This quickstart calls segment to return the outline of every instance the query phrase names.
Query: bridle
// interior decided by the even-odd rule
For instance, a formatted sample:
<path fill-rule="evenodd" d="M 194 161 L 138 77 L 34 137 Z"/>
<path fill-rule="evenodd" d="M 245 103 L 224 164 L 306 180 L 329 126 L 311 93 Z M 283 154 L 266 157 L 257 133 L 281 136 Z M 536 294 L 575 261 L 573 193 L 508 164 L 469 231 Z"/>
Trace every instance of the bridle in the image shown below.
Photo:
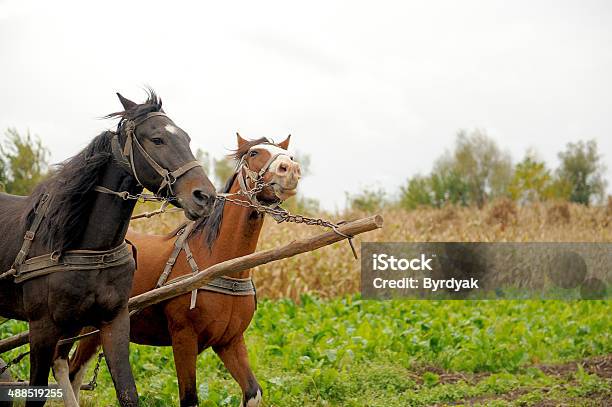
<path fill-rule="evenodd" d="M 172 122 L 172 121 L 164 112 L 151 112 L 136 120 L 128 119 L 124 119 L 120 121 L 117 132 L 113 135 L 111 142 L 112 151 L 113 155 L 117 162 L 129 171 L 135 178 L 139 186 L 144 186 L 138 177 L 134 160 L 134 146 L 138 149 L 140 153 L 154 170 L 160 175 L 162 179 L 155 195 L 161 198 L 160 194 L 164 188 L 167 188 L 168 195 L 162 198 L 171 198 L 175 195 L 172 186 L 178 179 L 189 171 L 197 167 L 202 167 L 202 164 L 196 160 L 188 162 L 171 172 L 157 163 L 144 148 L 138 139 L 135 132 L 137 127 L 150 118 L 159 116 L 166 117 Z M 107 188 L 98 186 L 95 190 L 102 193 L 107 193 L 121 196 L 125 199 L 129 199 L 130 195 L 123 192 L 112 191 Z M 126 139 L 123 147 L 121 147 L 119 137 L 122 132 L 126 135 Z"/>
<path fill-rule="evenodd" d="M 271 145 L 277 147 L 275 144 L 268 142 L 252 146 L 242 157 L 238 163 L 234 172 L 239 183 L 240 189 L 239 193 L 246 196 L 253 204 L 264 205 L 258 201 L 256 195 L 265 187 L 270 185 L 263 182 L 263 177 L 269 169 L 272 163 L 280 156 L 292 157 L 286 152 L 278 152 L 274 153 L 270 152 L 271 156 L 258 172 L 250 169 L 246 160 L 249 156 L 252 150 L 262 145 Z M 281 204 L 282 202 L 279 197 L 277 201 L 264 206 L 275 207 Z M 252 181 L 253 187 L 249 189 L 247 182 Z M 225 194 L 228 195 L 236 195 L 234 194 Z"/>

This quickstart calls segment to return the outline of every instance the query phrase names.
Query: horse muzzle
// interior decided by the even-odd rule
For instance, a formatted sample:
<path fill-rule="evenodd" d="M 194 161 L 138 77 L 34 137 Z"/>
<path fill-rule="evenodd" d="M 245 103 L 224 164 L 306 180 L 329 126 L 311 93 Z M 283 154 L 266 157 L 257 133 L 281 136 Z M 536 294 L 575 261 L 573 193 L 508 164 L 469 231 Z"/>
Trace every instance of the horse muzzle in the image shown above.
<path fill-rule="evenodd" d="M 178 180 L 175 190 L 178 205 L 183 209 L 187 218 L 193 220 L 208 216 L 212 212 L 216 199 L 216 192 L 214 187 L 210 181 L 206 182 L 196 182 L 196 179 L 187 179 L 183 180 Z"/>

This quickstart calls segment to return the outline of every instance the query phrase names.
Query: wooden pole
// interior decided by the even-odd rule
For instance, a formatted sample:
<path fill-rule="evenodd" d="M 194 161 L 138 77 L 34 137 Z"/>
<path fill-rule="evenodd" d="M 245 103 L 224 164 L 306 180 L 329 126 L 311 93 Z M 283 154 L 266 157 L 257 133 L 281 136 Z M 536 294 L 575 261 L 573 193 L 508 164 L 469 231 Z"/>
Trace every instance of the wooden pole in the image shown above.
<path fill-rule="evenodd" d="M 0 341 L 0 354 L 28 343 L 29 341 L 29 333 L 30 332 L 26 331 L 21 333 L 7 338 Z"/>
<path fill-rule="evenodd" d="M 253 253 L 248 255 L 228 260 L 214 265 L 192 276 L 133 297 L 129 301 L 129 307 L 131 311 L 145 308 L 149 306 L 189 292 L 202 286 L 216 277 L 249 269 L 261 265 L 318 249 L 345 239 L 344 237 L 332 231 L 328 231 L 314 236 L 294 241 L 282 247 Z M 342 234 L 353 236 L 383 227 L 383 219 L 381 215 L 377 215 L 341 224 L 338 229 Z M 22 345 L 28 342 L 28 331 L 0 341 L 0 353 Z"/>
<path fill-rule="evenodd" d="M 140 309 L 189 292 L 202 286 L 216 277 L 230 273 L 243 271 L 260 265 L 297 255 L 305 252 L 312 251 L 339 241 L 345 238 L 332 231 L 295 241 L 276 249 L 271 249 L 232 259 L 216 264 L 198 273 L 192 277 L 181 280 L 130 298 L 129 303 L 130 310 Z M 352 236 L 382 227 L 383 219 L 379 214 L 371 217 L 361 219 L 343 224 L 338 228 L 340 232 Z"/>

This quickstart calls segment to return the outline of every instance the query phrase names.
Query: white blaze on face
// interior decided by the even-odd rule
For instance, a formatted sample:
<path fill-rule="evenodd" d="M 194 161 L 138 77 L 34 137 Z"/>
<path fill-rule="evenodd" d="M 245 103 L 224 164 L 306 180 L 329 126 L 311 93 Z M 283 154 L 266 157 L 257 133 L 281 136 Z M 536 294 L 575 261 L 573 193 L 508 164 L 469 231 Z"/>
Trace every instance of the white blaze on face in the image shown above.
<path fill-rule="evenodd" d="M 292 161 L 290 153 L 286 150 L 280 147 L 274 145 L 266 144 L 262 144 L 264 145 L 259 145 L 254 148 L 254 150 L 261 150 L 269 152 L 270 156 L 277 155 L 276 159 L 270 164 L 269 171 L 275 172 L 279 162 L 278 158 L 284 156 L 288 158 Z"/>
<path fill-rule="evenodd" d="M 272 155 L 280 154 L 289 155 L 288 151 L 280 147 L 274 145 L 266 144 L 262 144 L 264 145 L 259 145 L 254 148 L 254 149 L 259 150 L 263 150 L 267 151 Z"/>
<path fill-rule="evenodd" d="M 172 134 L 176 134 L 175 135 L 178 133 L 178 129 L 174 126 L 170 124 L 168 124 L 165 126 L 165 130 Z"/>

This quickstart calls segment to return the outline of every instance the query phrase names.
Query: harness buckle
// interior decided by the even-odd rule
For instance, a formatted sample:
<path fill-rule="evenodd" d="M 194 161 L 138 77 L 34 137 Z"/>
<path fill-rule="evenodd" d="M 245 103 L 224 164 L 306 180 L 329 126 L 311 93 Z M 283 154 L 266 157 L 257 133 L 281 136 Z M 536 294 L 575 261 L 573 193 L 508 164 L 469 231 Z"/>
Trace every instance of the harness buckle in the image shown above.
<path fill-rule="evenodd" d="M 61 256 L 61 252 L 57 251 L 55 251 L 50 254 L 50 260 L 54 262 L 59 262 L 59 260 Z"/>
<path fill-rule="evenodd" d="M 233 282 L 231 288 L 232 292 L 236 292 L 238 289 L 238 282 Z"/>
<path fill-rule="evenodd" d="M 101 256 L 100 257 L 100 264 L 104 264 L 112 262 L 113 258 L 113 254 L 112 253 L 108 253 Z"/>
<path fill-rule="evenodd" d="M 25 233 L 24 237 L 24 241 L 25 240 L 33 241 L 35 236 L 35 233 L 33 231 L 29 230 Z"/>

